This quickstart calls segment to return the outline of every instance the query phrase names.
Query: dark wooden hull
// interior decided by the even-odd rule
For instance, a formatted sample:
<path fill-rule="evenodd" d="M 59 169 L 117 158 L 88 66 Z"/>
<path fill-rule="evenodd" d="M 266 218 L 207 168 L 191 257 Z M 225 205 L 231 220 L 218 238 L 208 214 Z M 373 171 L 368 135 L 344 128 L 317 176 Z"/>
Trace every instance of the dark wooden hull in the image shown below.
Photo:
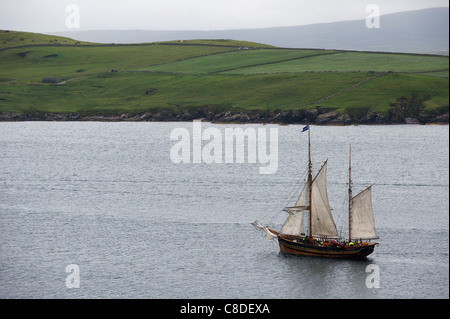
<path fill-rule="evenodd" d="M 295 255 L 313 256 L 331 258 L 341 258 L 360 259 L 364 259 L 374 251 L 374 247 L 379 243 L 368 243 L 364 245 L 344 246 L 331 245 L 327 246 L 300 242 L 277 233 L 278 242 L 279 240 L 280 251 L 283 253 Z"/>

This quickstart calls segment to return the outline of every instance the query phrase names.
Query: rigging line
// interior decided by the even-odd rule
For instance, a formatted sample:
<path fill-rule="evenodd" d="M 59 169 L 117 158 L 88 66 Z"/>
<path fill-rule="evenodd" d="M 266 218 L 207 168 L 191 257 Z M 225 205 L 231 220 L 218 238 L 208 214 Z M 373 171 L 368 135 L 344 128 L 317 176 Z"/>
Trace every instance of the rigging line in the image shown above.
<path fill-rule="evenodd" d="M 307 173 L 306 171 L 301 175 L 300 174 L 296 176 L 298 177 L 301 176 L 301 178 L 299 181 L 294 184 L 293 188 L 289 194 L 284 206 L 283 209 L 296 197 L 300 195 L 301 190 L 300 190 L 302 186 L 305 182 L 307 177 Z"/>
<path fill-rule="evenodd" d="M 341 206 L 338 212 L 337 217 L 336 224 L 340 225 L 339 231 L 340 237 L 343 237 L 343 233 L 347 230 L 343 228 L 348 224 L 343 222 L 342 222 L 344 214 L 346 214 L 345 208 L 347 207 L 347 200 L 343 198 Z"/>
<path fill-rule="evenodd" d="M 270 222 L 272 222 L 274 220 L 275 216 L 280 215 L 280 213 L 282 210 L 283 209 L 279 209 L 279 205 L 277 200 L 276 202 L 272 202 L 272 204 L 267 211 L 267 213 L 259 217 L 259 220 L 263 220 L 264 219 L 270 215 L 272 215 L 271 218 Z M 288 193 L 288 197 L 289 197 L 288 201 L 290 201 L 293 196 L 292 194 L 295 192 L 295 188 Z M 282 207 L 284 208 L 286 205 Z M 275 210 L 275 214 L 274 212 Z"/>
<path fill-rule="evenodd" d="M 277 210 L 275 214 L 273 214 L 270 223 L 273 223 L 277 217 L 278 218 L 281 214 L 280 213 L 282 212 L 284 208 L 288 206 L 288 204 L 292 202 L 295 198 L 295 197 L 299 196 L 301 188 L 306 179 L 307 174 L 307 170 L 304 171 L 304 172 L 300 174 L 300 173 L 295 176 L 294 179 L 296 181 L 291 191 L 288 193 L 287 198 L 285 201 L 285 203 L 281 209 Z M 299 177 L 301 177 L 300 181 Z M 268 214 L 264 215 L 267 216 Z"/>
<path fill-rule="evenodd" d="M 287 203 L 292 200 L 295 195 L 297 194 L 299 189 L 301 188 L 302 184 L 306 179 L 306 173 L 302 173 L 295 176 L 294 177 L 294 183 L 291 190 L 286 197 L 287 197 L 286 203 Z M 283 207 L 284 208 L 287 204 Z"/>
<path fill-rule="evenodd" d="M 271 222 L 273 221 L 275 216 L 280 215 L 280 213 L 285 206 L 286 208 L 286 205 L 284 205 L 282 209 L 279 209 L 279 205 L 278 202 L 274 202 L 268 210 L 269 211 L 260 218 L 263 219 L 269 216 L 270 215 L 272 215 Z M 288 197 L 289 197 L 287 201 L 288 202 L 292 200 L 292 198 L 295 194 L 296 189 L 294 189 L 289 192 Z M 273 213 L 275 210 L 275 214 Z"/>
<path fill-rule="evenodd" d="M 294 184 L 294 188 L 289 192 L 288 197 L 284 206 L 285 207 L 293 200 L 294 196 L 299 195 L 301 191 L 302 186 L 306 183 L 308 176 L 309 169 L 306 167 L 303 172 L 303 173 L 300 174 L 300 173 L 295 176 L 294 175 L 294 180 L 297 180 L 298 176 L 302 178 L 297 182 Z M 314 164 L 313 164 L 314 166 L 316 165 Z M 283 209 L 279 210 L 282 211 L 282 210 Z M 325 163 L 320 163 L 323 164 Z"/>
<path fill-rule="evenodd" d="M 280 209 L 276 209 L 280 207 L 276 201 L 269 209 L 268 212 L 260 217 L 259 220 L 263 220 L 270 215 L 272 215 L 271 219 L 270 219 L 269 223 L 273 223 L 276 218 L 280 216 L 284 208 L 288 206 L 289 203 L 293 201 L 294 196 L 299 196 L 302 185 L 306 183 L 308 172 L 308 168 L 304 168 L 303 172 L 296 173 L 293 178 L 294 184 L 291 190 L 288 194 L 286 198 L 284 206 Z"/>

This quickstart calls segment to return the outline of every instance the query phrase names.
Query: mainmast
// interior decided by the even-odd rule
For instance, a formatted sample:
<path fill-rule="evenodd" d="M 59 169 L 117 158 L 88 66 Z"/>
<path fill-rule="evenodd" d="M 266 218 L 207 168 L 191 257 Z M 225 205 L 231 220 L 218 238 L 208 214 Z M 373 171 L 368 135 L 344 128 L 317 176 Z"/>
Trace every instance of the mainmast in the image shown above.
<path fill-rule="evenodd" d="M 311 240 L 313 240 L 312 223 L 312 176 L 312 172 L 311 153 L 311 148 L 310 133 L 309 120 L 308 123 L 308 132 L 309 152 L 309 167 L 308 171 L 309 189 L 309 226 L 310 236 Z"/>
<path fill-rule="evenodd" d="M 348 190 L 349 198 L 348 202 L 349 216 L 349 243 L 351 240 L 351 205 L 352 195 L 351 176 L 351 146 L 350 144 L 349 157 L 349 180 L 348 184 L 349 186 Z"/>

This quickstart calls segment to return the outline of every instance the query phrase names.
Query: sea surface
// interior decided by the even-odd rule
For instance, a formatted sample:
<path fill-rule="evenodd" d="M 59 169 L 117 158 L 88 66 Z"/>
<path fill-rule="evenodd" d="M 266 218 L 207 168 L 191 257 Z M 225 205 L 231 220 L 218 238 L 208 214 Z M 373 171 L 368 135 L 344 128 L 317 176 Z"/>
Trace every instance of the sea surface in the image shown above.
<path fill-rule="evenodd" d="M 352 177 L 354 192 L 374 183 L 372 197 L 379 244 L 366 261 L 338 260 L 280 255 L 277 240 L 266 240 L 250 223 L 256 220 L 279 229 L 287 215 L 281 210 L 294 202 L 306 175 L 308 132 L 301 133 L 302 125 L 225 125 L 202 123 L 202 131 L 209 127 L 223 133 L 228 129 L 240 128 L 269 135 L 271 127 L 278 132 L 277 169 L 274 174 L 260 174 L 259 168 L 265 166 L 259 156 L 254 163 L 249 163 L 249 153 L 245 154 L 244 163 L 225 163 L 225 153 L 222 163 L 192 163 L 174 163 L 170 153 L 177 141 L 170 138 L 174 129 L 185 128 L 194 144 L 193 123 L 10 122 L 0 124 L 0 298 L 167 298 L 171 299 L 224 298 L 272 299 L 357 298 L 449 298 L 449 126 L 421 126 L 417 125 L 325 127 L 311 126 L 313 170 L 317 171 L 328 158 L 328 189 L 330 202 L 337 225 L 345 233 L 347 203 L 348 151 L 352 144 Z"/>

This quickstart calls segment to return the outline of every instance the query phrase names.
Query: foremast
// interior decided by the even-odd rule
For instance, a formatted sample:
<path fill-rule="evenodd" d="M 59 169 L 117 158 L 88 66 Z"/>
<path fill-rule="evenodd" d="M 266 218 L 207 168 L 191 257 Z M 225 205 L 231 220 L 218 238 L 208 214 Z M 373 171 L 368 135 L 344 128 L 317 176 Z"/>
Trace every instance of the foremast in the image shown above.
<path fill-rule="evenodd" d="M 313 182 L 312 177 L 312 171 L 311 150 L 311 138 L 309 122 L 307 123 L 308 129 L 308 140 L 309 160 L 308 171 L 309 197 L 309 235 L 311 239 L 311 241 L 313 240 L 312 221 L 312 186 Z"/>
<path fill-rule="evenodd" d="M 349 163 L 348 202 L 348 221 L 349 225 L 348 230 L 348 241 L 352 243 L 352 238 L 359 239 L 375 239 L 380 237 L 376 234 L 371 197 L 371 188 L 373 184 L 367 187 L 356 195 L 352 196 L 351 162 L 351 146 L 350 144 L 349 153 Z"/>
<path fill-rule="evenodd" d="M 351 242 L 351 225 L 352 211 L 351 206 L 352 208 L 351 202 L 352 204 L 352 191 L 351 172 L 351 146 L 350 144 L 349 155 L 349 173 L 348 192 L 348 212 L 349 230 L 349 242 Z"/>

